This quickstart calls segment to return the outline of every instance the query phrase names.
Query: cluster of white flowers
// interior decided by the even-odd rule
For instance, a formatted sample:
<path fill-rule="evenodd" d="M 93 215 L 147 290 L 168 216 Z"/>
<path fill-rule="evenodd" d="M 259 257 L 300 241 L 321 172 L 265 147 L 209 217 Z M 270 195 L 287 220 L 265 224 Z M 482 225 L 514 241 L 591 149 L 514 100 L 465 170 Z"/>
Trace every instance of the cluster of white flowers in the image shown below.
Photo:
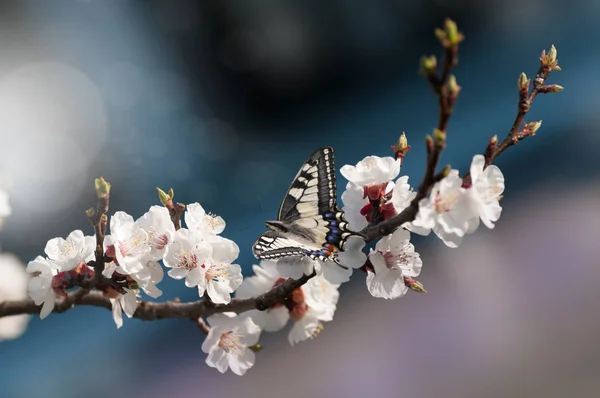
<path fill-rule="evenodd" d="M 157 298 L 163 293 L 156 285 L 163 279 L 164 273 L 160 260 L 170 269 L 168 275 L 175 279 L 184 279 L 187 287 L 197 287 L 200 297 L 206 293 L 214 303 L 228 303 L 233 292 L 242 282 L 241 266 L 232 263 L 238 256 L 240 250 L 234 242 L 218 235 L 224 230 L 225 224 L 222 218 L 206 213 L 198 203 L 188 205 L 184 217 L 187 228 L 175 230 L 168 211 L 165 207 L 155 206 L 137 220 L 125 212 L 118 211 L 110 219 L 109 232 L 104 241 L 104 252 L 112 261 L 105 265 L 103 277 L 117 279 L 122 290 L 107 289 L 104 293 L 111 299 L 114 320 L 118 328 L 123 324 L 122 313 L 131 318 L 136 310 L 140 289 L 150 297 Z M 95 237 L 83 235 L 82 231 L 76 230 L 65 239 L 57 237 L 49 241 L 45 250 L 47 257 L 39 256 L 28 264 L 27 271 L 34 275 L 29 284 L 29 294 L 36 304 L 43 305 L 40 315 L 42 319 L 52 312 L 57 295 L 63 296 L 67 294 L 65 290 L 72 278 L 86 278 L 93 274 L 93 269 L 86 264 L 94 258 Z"/>
<path fill-rule="evenodd" d="M 504 177 L 495 165 L 484 168 L 484 156 L 476 155 L 471 166 L 471 184 L 465 185 L 455 169 L 432 187 L 430 195 L 420 201 L 417 218 L 411 223 L 406 223 L 392 234 L 381 238 L 366 256 L 364 252 L 365 241 L 355 235 L 348 240 L 344 251 L 337 253 L 338 259 L 347 269 L 331 261 L 312 260 L 307 256 L 286 257 L 276 260 L 264 260 L 253 266 L 254 275 L 243 279 L 240 265 L 233 263 L 240 253 L 236 243 L 219 235 L 225 230 L 225 221 L 220 217 L 206 213 L 199 203 L 188 204 L 184 215 L 185 227 L 175 230 L 167 207 L 154 206 L 138 220 L 124 212 L 118 211 L 110 218 L 109 233 L 104 240 L 104 256 L 109 259 L 102 275 L 118 283 L 118 289 L 108 286 L 103 291 L 112 303 L 114 321 L 119 328 L 123 325 L 122 313 L 131 318 L 136 310 L 141 291 L 154 299 L 163 294 L 157 285 L 164 277 L 163 265 L 167 268 L 169 277 L 180 280 L 217 304 L 228 304 L 234 291 L 238 299 L 250 298 L 268 292 L 290 278 L 296 279 L 315 270 L 317 274 L 283 301 L 263 311 L 252 310 L 242 314 L 225 313 L 209 316 L 206 321 L 211 326 L 201 349 L 208 354 L 206 363 L 222 372 L 231 369 L 235 374 L 242 375 L 254 364 L 256 347 L 261 331 L 273 332 L 281 330 L 291 321 L 288 339 L 292 345 L 314 337 L 323 330 L 323 323 L 332 321 L 338 302 L 340 284 L 347 282 L 356 268 L 365 271 L 367 289 L 375 298 L 394 299 L 404 296 L 422 270 L 422 260 L 410 242 L 410 232 L 426 235 L 432 230 L 447 246 L 456 247 L 465 235 L 475 232 L 481 220 L 488 228 L 493 228 L 501 213 L 499 200 L 504 189 Z M 368 156 L 355 166 L 345 165 L 340 171 L 348 182 L 342 196 L 345 214 L 351 229 L 359 230 L 371 223 L 377 223 L 395 216 L 408 207 L 416 195 L 409 185 L 407 176 L 398 177 L 402 162 L 391 157 Z M 34 274 L 29 283 L 29 294 L 36 304 L 42 305 L 41 319 L 52 312 L 57 295 L 65 296 L 74 278 L 84 280 L 93 276 L 94 270 L 88 263 L 94 259 L 95 238 L 77 230 L 65 238 L 53 238 L 45 247 L 46 257 L 39 256 L 28 264 L 27 271 Z"/>
<path fill-rule="evenodd" d="M 430 195 L 419 202 L 419 209 L 416 219 L 411 223 L 407 223 L 391 235 L 381 239 L 369 255 L 370 267 L 366 267 L 367 273 L 366 283 L 369 291 L 373 296 L 391 299 L 404 295 L 408 289 L 403 278 L 412 278 L 419 275 L 422 264 L 419 256 L 410 242 L 410 231 L 421 235 L 428 235 L 432 230 L 448 247 L 457 247 L 461 242 L 464 235 L 473 233 L 478 227 L 480 220 L 489 228 L 493 228 L 502 210 L 499 203 L 504 187 L 504 177 L 499 169 L 492 165 L 484 169 L 486 159 L 481 155 L 475 155 L 470 168 L 471 184 L 465 187 L 457 169 L 451 170 L 447 176 L 433 186 Z M 342 195 L 345 215 L 354 231 L 365 227 L 372 221 L 380 222 L 398 214 L 408 207 L 416 195 L 409 185 L 407 176 L 396 178 L 400 172 L 401 160 L 390 157 L 367 156 L 355 166 L 346 165 L 341 168 L 342 175 L 349 181 Z"/>

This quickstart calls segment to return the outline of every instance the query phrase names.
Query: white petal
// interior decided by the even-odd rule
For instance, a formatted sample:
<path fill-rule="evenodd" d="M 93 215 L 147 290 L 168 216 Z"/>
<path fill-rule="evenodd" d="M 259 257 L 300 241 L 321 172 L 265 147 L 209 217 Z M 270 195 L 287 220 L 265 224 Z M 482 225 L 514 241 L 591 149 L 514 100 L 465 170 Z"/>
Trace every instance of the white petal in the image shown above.
<path fill-rule="evenodd" d="M 117 327 L 117 328 L 121 328 L 123 324 L 122 313 L 121 305 L 119 299 L 110 299 L 110 301 L 112 305 L 112 311 L 113 319 Z"/>
<path fill-rule="evenodd" d="M 120 301 L 123 311 L 128 316 L 126 317 L 132 318 L 135 311 L 137 307 L 137 302 L 135 292 L 131 291 L 121 297 Z"/>
<path fill-rule="evenodd" d="M 307 269 L 311 269 L 314 265 L 314 261 L 306 256 L 293 256 L 291 257 L 286 257 L 282 258 L 277 261 L 277 270 L 280 275 L 285 278 L 300 279 Z"/>
<path fill-rule="evenodd" d="M 206 362 L 210 367 L 214 367 L 222 373 L 225 373 L 229 366 L 229 357 L 227 353 L 223 349 L 219 348 L 215 348 L 209 352 L 207 357 Z"/>
<path fill-rule="evenodd" d="M 42 308 L 40 312 L 40 319 L 44 319 L 45 318 L 53 311 L 55 304 L 55 297 L 54 292 L 50 291 L 47 296 L 43 304 Z"/>
<path fill-rule="evenodd" d="M 326 261 L 322 269 L 323 275 L 326 280 L 333 284 L 339 284 L 343 283 L 348 282 L 352 274 L 353 270 L 352 268 L 345 269 L 331 261 Z M 366 254 L 365 257 L 366 260 Z"/>
<path fill-rule="evenodd" d="M 243 376 L 246 372 L 246 371 L 254 365 L 255 361 L 255 353 L 249 349 L 245 349 L 243 355 L 239 356 L 235 356 L 230 360 L 229 365 L 233 373 L 238 374 L 236 375 Z"/>
<path fill-rule="evenodd" d="M 209 353 L 213 347 L 217 347 L 218 344 L 220 339 L 221 332 L 219 327 L 215 326 L 213 326 L 210 330 L 203 343 L 201 347 L 204 353 Z"/>
<path fill-rule="evenodd" d="M 216 282 L 212 281 L 208 283 L 207 289 L 207 293 L 210 298 L 214 303 L 219 304 L 226 304 L 231 301 L 230 292 L 229 286 L 224 282 Z"/>
<path fill-rule="evenodd" d="M 172 278 L 177 280 L 182 279 L 186 277 L 189 271 L 187 269 L 179 268 L 173 268 L 168 271 L 168 275 Z"/>
<path fill-rule="evenodd" d="M 186 276 L 185 281 L 185 285 L 188 287 L 193 287 L 197 286 L 204 277 L 205 273 L 203 269 L 199 267 L 196 267 L 189 271 Z"/>

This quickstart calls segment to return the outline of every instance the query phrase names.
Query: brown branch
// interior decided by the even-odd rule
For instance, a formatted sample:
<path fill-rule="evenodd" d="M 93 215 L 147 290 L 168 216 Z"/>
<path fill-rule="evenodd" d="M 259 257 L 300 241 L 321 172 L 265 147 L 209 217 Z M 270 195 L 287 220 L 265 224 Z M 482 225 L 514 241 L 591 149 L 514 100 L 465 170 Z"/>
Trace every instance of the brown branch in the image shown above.
<path fill-rule="evenodd" d="M 553 45 L 547 55 L 544 50 L 540 59 L 540 66 L 533 81 L 533 87 L 530 91 L 531 80 L 528 80 L 525 74 L 521 74 L 518 81 L 519 95 L 517 115 L 505 139 L 498 145 L 496 136 L 491 138 L 484 152 L 485 163 L 485 167 L 489 166 L 498 156 L 510 147 L 515 145 L 519 142 L 528 137 L 533 136 L 542 123 L 539 122 L 526 123 L 522 129 L 523 122 L 531 107 L 534 100 L 538 94 L 553 93 L 561 92 L 564 87 L 557 85 L 544 86 L 545 82 L 552 71 L 556 70 L 560 71 L 556 57 L 556 50 Z M 469 171 L 463 176 L 463 184 L 467 185 L 471 183 Z"/>
<path fill-rule="evenodd" d="M 230 312 L 240 313 L 251 310 L 265 310 L 280 302 L 284 301 L 292 292 L 300 287 L 315 275 L 314 271 L 311 275 L 304 275 L 298 280 L 290 279 L 266 293 L 251 298 L 243 299 L 233 298 L 229 304 L 214 304 L 209 305 L 203 300 L 185 303 L 174 301 L 159 303 L 144 301 L 139 302 L 133 317 L 144 320 L 153 320 L 177 318 L 189 319 L 196 322 L 203 316 L 215 313 Z M 109 299 L 97 291 L 89 292 L 85 289 L 79 289 L 63 299 L 57 299 L 54 312 L 64 312 L 76 306 L 88 306 L 101 307 L 111 310 L 112 306 Z M 42 306 L 37 306 L 31 298 L 25 300 L 0 302 L 0 317 L 24 314 L 36 314 L 40 312 Z"/>

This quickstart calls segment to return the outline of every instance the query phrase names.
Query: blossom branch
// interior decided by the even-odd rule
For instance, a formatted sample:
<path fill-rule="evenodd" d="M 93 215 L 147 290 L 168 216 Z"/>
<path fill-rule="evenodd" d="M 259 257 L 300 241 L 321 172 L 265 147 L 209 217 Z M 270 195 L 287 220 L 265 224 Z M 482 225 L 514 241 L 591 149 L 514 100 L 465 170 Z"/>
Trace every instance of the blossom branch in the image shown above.
<path fill-rule="evenodd" d="M 485 163 L 485 167 L 489 166 L 500 154 L 510 147 L 515 145 L 527 137 L 534 136 L 536 132 L 541 126 L 541 121 L 524 123 L 524 119 L 529 111 L 534 100 L 538 94 L 555 93 L 563 91 L 563 87 L 555 84 L 551 85 L 544 85 L 547 79 L 552 71 L 560 71 L 561 69 L 558 64 L 556 48 L 552 45 L 547 54 L 543 49 L 540 59 L 540 66 L 533 81 L 533 86 L 531 89 L 531 81 L 523 72 L 519 77 L 517 85 L 519 90 L 518 111 L 512 126 L 509 131 L 505 139 L 498 145 L 498 140 L 497 136 L 493 136 L 490 140 L 484 152 Z M 463 184 L 470 184 L 470 174 L 468 171 L 463 178 Z"/>
<path fill-rule="evenodd" d="M 411 201 L 410 205 L 399 214 L 389 219 L 376 224 L 370 224 L 360 232 L 365 236 L 365 240 L 369 242 L 392 233 L 403 224 L 413 221 L 417 214 L 420 201 L 428 195 L 431 188 L 435 183 L 447 175 L 450 169 L 446 167 L 441 172 L 435 173 L 441 153 L 446 146 L 446 130 L 460 89 L 451 73 L 452 69 L 457 66 L 459 43 L 465 39 L 457 28 L 456 23 L 447 18 L 443 29 L 436 29 L 435 33 L 444 48 L 442 72 L 438 76 L 437 67 L 437 61 L 435 56 L 421 58 L 421 68 L 420 72 L 428 80 L 438 99 L 439 114 L 438 125 L 434 132 L 433 137 L 427 135 L 426 142 L 427 157 L 425 174 L 418 188 L 415 198 Z"/>
<path fill-rule="evenodd" d="M 311 278 L 315 276 L 314 272 L 310 275 L 303 275 L 299 280 L 289 279 L 268 292 L 248 299 L 241 299 L 233 298 L 229 304 L 208 304 L 203 300 L 184 303 L 176 301 L 157 303 L 146 301 L 139 302 L 133 317 L 143 320 L 153 320 L 179 318 L 192 320 L 198 323 L 198 319 L 204 316 L 216 313 L 229 312 L 241 313 L 251 310 L 265 310 L 276 304 L 284 301 L 295 290 L 302 286 Z M 76 306 L 91 306 L 112 309 L 112 305 L 109 299 L 100 292 L 96 291 L 91 292 L 82 288 L 61 299 L 57 299 L 54 312 L 64 312 Z M 0 317 L 24 314 L 38 314 L 42 308 L 29 299 L 24 300 L 0 302 Z"/>
<path fill-rule="evenodd" d="M 181 227 L 181 216 L 185 210 L 186 206 L 184 204 L 178 203 L 174 204 L 173 202 L 174 192 L 172 187 L 167 194 L 161 189 L 157 187 L 158 194 L 160 202 L 169 210 L 169 214 L 173 223 L 175 230 L 179 230 Z"/>

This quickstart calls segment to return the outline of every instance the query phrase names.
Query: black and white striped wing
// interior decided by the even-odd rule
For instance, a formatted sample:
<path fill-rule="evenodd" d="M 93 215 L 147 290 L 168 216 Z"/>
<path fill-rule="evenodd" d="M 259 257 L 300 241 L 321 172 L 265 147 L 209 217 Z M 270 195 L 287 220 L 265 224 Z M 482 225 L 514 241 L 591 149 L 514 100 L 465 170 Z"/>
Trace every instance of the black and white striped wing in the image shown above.
<path fill-rule="evenodd" d="M 301 218 L 310 217 L 319 217 L 323 214 L 329 212 L 334 212 L 337 210 L 336 201 L 336 182 L 333 147 L 322 147 L 313 153 L 304 163 L 292 182 L 280 207 L 277 220 L 287 222 L 293 222 Z"/>
<path fill-rule="evenodd" d="M 254 253 L 257 258 L 266 259 L 276 259 L 284 257 L 297 256 L 305 255 L 314 249 L 314 248 L 292 239 L 285 237 L 274 231 L 267 231 L 260 236 L 253 246 Z"/>

